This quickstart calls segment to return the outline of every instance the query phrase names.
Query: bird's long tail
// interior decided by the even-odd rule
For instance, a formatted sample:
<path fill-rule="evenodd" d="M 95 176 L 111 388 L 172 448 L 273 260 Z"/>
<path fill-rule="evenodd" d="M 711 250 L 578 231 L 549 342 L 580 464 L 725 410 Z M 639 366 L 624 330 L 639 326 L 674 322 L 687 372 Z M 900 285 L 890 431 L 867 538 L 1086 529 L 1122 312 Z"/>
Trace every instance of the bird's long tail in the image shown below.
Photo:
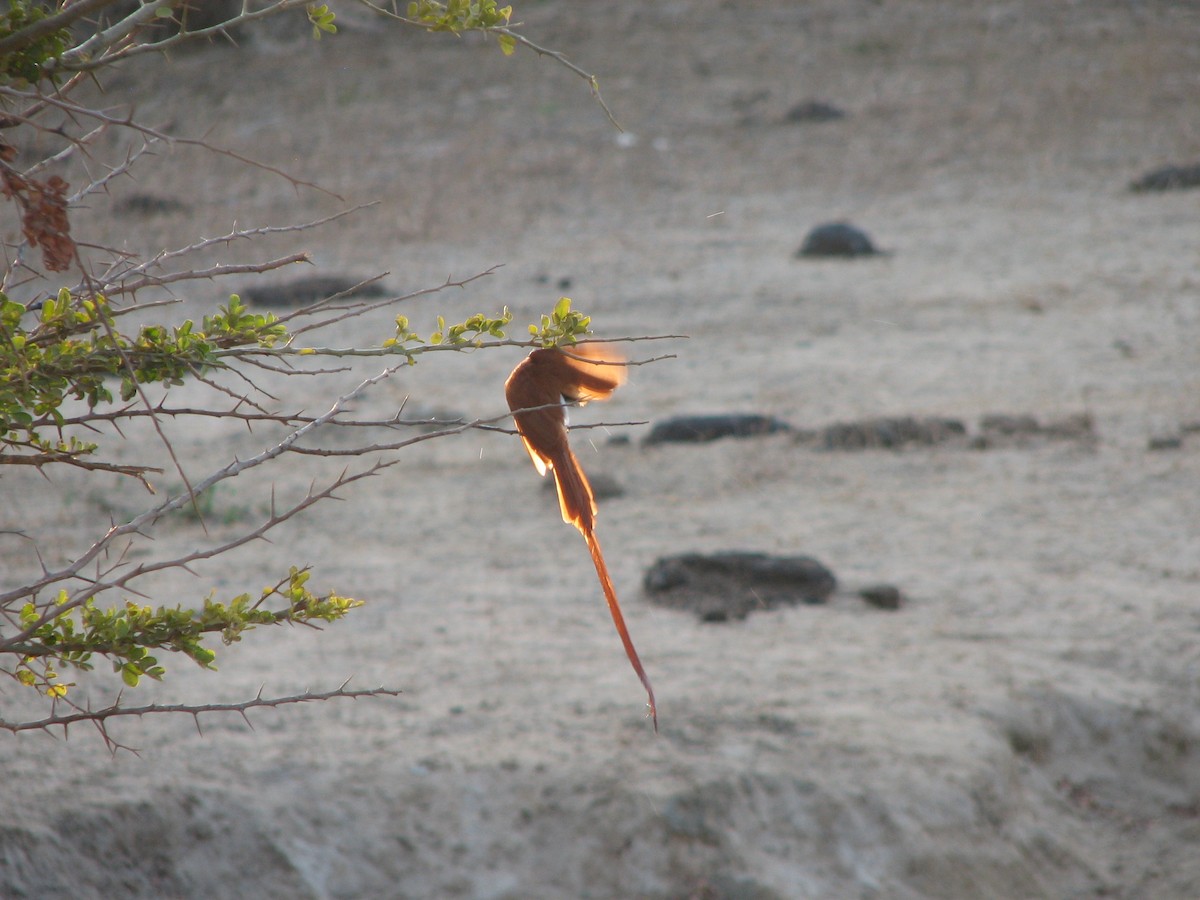
<path fill-rule="evenodd" d="M 650 712 L 656 733 L 658 729 L 656 705 L 653 689 L 630 636 L 595 531 L 596 504 L 591 486 L 577 459 L 564 439 L 560 448 L 551 451 L 549 456 L 542 455 L 554 473 L 563 520 L 573 525 L 580 531 L 586 541 L 613 620 L 629 660 L 647 693 Z"/>
<path fill-rule="evenodd" d="M 600 581 L 613 620 L 630 662 L 641 682 L 647 692 L 649 709 L 656 734 L 658 730 L 656 704 L 653 689 L 649 679 L 642 665 L 629 633 L 597 539 L 593 531 L 590 529 L 583 532 Z"/>

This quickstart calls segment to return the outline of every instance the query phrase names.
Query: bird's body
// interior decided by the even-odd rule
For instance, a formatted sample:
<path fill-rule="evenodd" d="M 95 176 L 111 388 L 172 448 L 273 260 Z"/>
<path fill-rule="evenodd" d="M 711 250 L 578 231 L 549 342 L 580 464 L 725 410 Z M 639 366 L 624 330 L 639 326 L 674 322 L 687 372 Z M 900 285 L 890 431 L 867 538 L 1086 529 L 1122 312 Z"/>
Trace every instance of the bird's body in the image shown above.
<path fill-rule="evenodd" d="M 553 348 L 533 350 L 513 371 L 505 385 L 506 398 L 525 447 L 540 475 L 553 470 L 563 519 L 577 528 L 586 540 L 613 619 L 629 659 L 648 694 L 650 710 L 657 730 L 656 706 L 653 691 L 627 630 L 595 531 L 596 504 L 590 483 L 569 445 L 564 401 L 583 403 L 595 399 L 606 399 L 626 380 L 625 358 L 612 347 L 601 344 L 579 344 L 564 350 Z"/>

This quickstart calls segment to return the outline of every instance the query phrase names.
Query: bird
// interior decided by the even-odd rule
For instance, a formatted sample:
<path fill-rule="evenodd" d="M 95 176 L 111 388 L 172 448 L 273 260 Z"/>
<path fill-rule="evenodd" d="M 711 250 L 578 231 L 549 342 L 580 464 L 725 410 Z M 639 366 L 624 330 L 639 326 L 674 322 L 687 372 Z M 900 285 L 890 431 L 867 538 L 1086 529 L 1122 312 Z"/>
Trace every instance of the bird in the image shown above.
<path fill-rule="evenodd" d="M 540 476 L 553 471 L 563 520 L 578 529 L 587 543 L 607 604 L 627 656 L 648 695 L 649 712 L 657 734 L 658 726 L 654 691 L 632 641 L 595 532 L 597 508 L 591 486 L 569 443 L 565 404 L 607 399 L 626 379 L 626 357 L 616 348 L 606 343 L 583 343 L 564 348 L 555 347 L 535 349 L 515 367 L 505 384 L 506 399 L 523 444 Z"/>

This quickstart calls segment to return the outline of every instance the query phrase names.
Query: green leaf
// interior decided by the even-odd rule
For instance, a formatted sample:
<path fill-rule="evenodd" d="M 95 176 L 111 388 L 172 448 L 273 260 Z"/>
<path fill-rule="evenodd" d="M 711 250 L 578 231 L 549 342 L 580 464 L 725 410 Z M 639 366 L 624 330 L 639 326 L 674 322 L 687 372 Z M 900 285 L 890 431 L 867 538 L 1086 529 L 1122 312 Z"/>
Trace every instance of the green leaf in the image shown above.
<path fill-rule="evenodd" d="M 190 654 L 195 661 L 203 667 L 208 668 L 216 668 L 212 664 L 216 657 L 216 653 L 208 648 L 197 647 Z"/>
<path fill-rule="evenodd" d="M 307 8 L 308 19 L 313 26 L 313 38 L 319 40 L 323 32 L 333 34 L 337 32 L 337 28 L 334 23 L 335 15 L 326 4 L 320 4 L 310 3 Z"/>

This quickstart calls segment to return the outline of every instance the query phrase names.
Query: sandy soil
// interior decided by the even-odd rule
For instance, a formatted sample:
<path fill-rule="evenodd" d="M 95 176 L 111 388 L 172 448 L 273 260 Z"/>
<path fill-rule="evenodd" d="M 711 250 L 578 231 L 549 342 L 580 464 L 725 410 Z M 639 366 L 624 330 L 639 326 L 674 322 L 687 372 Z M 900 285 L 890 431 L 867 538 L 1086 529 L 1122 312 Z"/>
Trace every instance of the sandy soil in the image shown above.
<path fill-rule="evenodd" d="M 146 253 L 244 225 L 306 221 L 370 199 L 380 205 L 303 237 L 321 272 L 380 273 L 397 293 L 505 264 L 492 278 L 411 305 L 414 325 L 509 305 L 524 323 L 569 293 L 605 335 L 688 333 L 654 349 L 679 358 L 641 368 L 610 405 L 585 409 L 576 421 L 656 421 L 677 413 L 763 412 L 805 427 L 877 415 L 1093 417 L 1097 440 L 839 453 L 819 451 L 786 436 L 642 448 L 644 425 L 577 434 L 583 464 L 626 488 L 600 511 L 601 534 L 632 631 L 660 698 L 661 734 L 654 736 L 578 535 L 562 524 L 515 438 L 484 433 L 412 447 L 399 464 L 250 549 L 149 586 L 160 603 L 257 590 L 294 564 L 312 563 L 314 586 L 366 599 L 367 606 L 330 630 L 257 633 L 221 654 L 219 676 L 175 663 L 165 685 L 138 688 L 126 702 L 210 702 L 353 684 L 402 688 L 402 699 L 327 704 L 200 720 L 147 719 L 114 728 L 141 755 L 109 755 L 92 735 L 4 737 L 0 893 L 10 897 L 1187 898 L 1200 893 L 1200 435 L 1183 429 L 1200 420 L 1200 193 L 1130 194 L 1131 178 L 1200 153 L 1200 11 L 1194 3 L 876 2 L 579 4 L 548 0 L 518 7 L 530 35 L 595 71 L 625 133 L 612 129 L 579 80 L 545 58 L 359 24 L 317 44 L 290 33 L 128 67 L 104 86 L 114 104 L 138 95 L 141 118 L 242 151 L 341 194 L 345 203 L 182 146 L 113 189 L 179 198 L 187 207 L 148 218 L 79 210 L 75 230 Z M 900 612 L 876 611 L 845 591 L 826 606 L 775 610 L 719 626 L 645 602 L 640 575 L 659 555 L 728 549 L 815 555 L 848 584 L 893 581 L 909 599 Z M 51 482 L 4 473 L 3 498 L 51 562 L 72 556 L 108 521 L 145 504 L 137 488 L 60 475 Z M 518 351 L 430 358 L 358 401 L 363 415 L 388 415 L 402 402 L 484 416 L 503 411 L 502 383 Z M 342 465 L 303 458 L 217 494 L 211 537 L 184 520 L 166 525 L 133 552 L 162 554 L 226 536 Z M 257 451 L 274 435 L 208 423 L 174 430 L 193 473 Z M 794 259 L 811 225 L 851 219 L 892 254 L 855 262 Z M 222 249 L 213 260 L 246 261 L 297 246 L 289 236 Z M 846 110 L 840 121 L 789 123 L 788 109 L 813 98 Z M 0 539 L 0 563 L 11 578 L 36 567 L 25 541 Z M 238 283 L 192 288 L 186 314 L 201 315 Z M 311 381 L 277 384 L 284 401 L 322 408 Z M 386 314 L 328 339 L 364 343 L 390 327 Z M 130 431 L 121 454 L 158 463 L 154 438 Z M 83 690 L 99 705 L 115 690 L 102 673 Z M 332 392 L 378 370 L 374 363 L 333 379 Z M 1151 451 L 1150 439 L 1176 435 L 1178 447 Z"/>

